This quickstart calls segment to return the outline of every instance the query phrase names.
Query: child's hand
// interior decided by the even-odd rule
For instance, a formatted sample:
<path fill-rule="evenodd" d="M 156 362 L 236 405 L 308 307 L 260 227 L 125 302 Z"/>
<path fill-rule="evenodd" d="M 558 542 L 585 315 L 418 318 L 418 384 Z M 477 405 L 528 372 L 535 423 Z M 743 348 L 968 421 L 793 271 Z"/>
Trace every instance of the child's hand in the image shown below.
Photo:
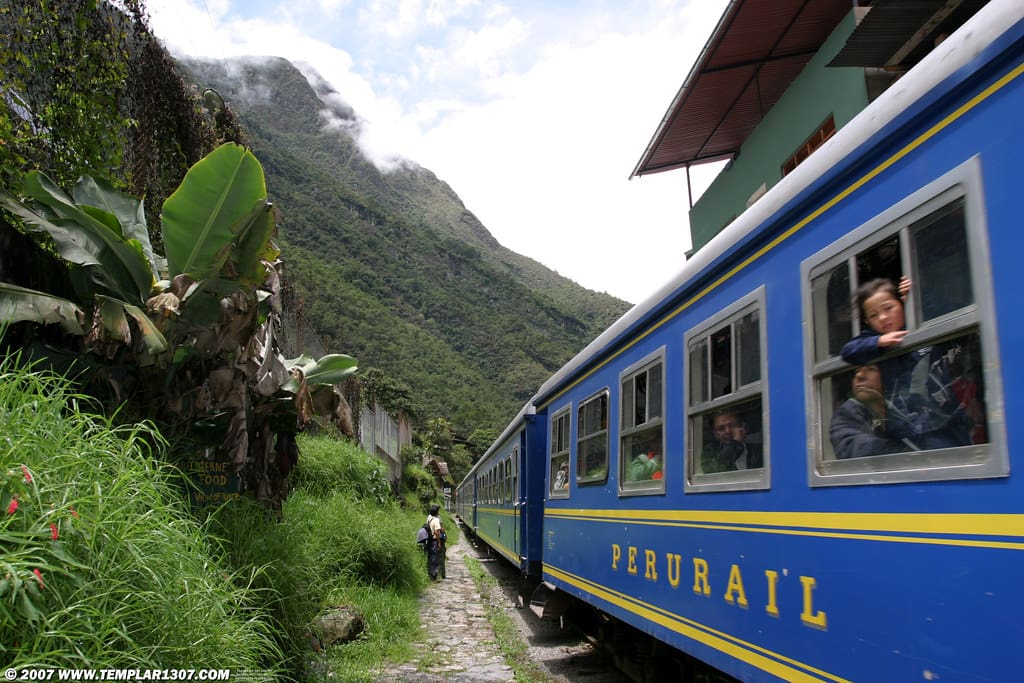
<path fill-rule="evenodd" d="M 907 330 L 899 330 L 880 335 L 878 341 L 878 348 L 884 348 L 900 344 L 907 333 Z"/>
<path fill-rule="evenodd" d="M 902 276 L 898 285 L 898 291 L 901 299 L 905 300 L 906 296 L 909 292 L 912 285 L 912 281 L 906 276 Z"/>

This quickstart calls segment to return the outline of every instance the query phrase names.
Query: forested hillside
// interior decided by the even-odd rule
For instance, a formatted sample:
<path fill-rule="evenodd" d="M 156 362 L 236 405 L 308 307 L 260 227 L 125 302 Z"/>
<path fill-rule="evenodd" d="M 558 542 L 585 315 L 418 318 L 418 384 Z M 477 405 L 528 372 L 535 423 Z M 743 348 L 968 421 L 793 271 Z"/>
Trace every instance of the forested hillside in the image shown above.
<path fill-rule="evenodd" d="M 446 416 L 462 434 L 479 427 L 501 429 L 542 382 L 629 307 L 625 302 L 580 287 L 534 261 L 501 247 L 450 187 L 428 170 L 411 164 L 383 174 L 361 154 L 349 132 L 358 122 L 355 112 L 323 101 L 329 90 L 321 80 L 312 85 L 291 63 L 277 58 L 210 62 L 184 62 L 198 88 L 215 88 L 240 118 L 267 175 L 268 192 L 280 211 L 279 226 L 287 286 L 292 287 L 303 318 L 331 347 L 358 357 L 361 368 L 377 368 L 411 387 L 423 418 Z"/>

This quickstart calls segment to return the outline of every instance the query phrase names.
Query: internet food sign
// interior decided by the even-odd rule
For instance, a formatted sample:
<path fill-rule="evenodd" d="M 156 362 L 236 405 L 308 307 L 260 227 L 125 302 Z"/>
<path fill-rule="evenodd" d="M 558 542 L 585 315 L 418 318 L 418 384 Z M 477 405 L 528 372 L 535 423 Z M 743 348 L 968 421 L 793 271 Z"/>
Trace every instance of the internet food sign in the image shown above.
<path fill-rule="evenodd" d="M 201 506 L 221 503 L 239 498 L 240 492 L 240 480 L 232 462 L 226 460 L 220 461 L 201 459 L 197 459 L 187 462 L 187 471 L 192 483 L 189 493 L 193 506 Z"/>

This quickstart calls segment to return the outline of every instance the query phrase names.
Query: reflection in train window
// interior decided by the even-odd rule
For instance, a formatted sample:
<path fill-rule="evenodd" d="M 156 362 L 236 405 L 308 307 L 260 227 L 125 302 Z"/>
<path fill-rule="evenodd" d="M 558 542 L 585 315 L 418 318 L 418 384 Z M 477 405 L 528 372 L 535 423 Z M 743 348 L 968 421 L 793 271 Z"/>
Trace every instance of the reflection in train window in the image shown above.
<path fill-rule="evenodd" d="M 985 264 L 985 236 L 980 204 L 980 184 L 970 161 L 866 224 L 849 236 L 805 262 L 812 343 L 808 422 L 818 428 L 808 474 L 811 485 L 893 482 L 1005 475 L 1008 470 L 1004 448 L 993 446 L 995 436 L 1003 433 L 988 409 L 1001 391 L 997 378 L 986 374 L 985 368 L 996 364 L 987 351 L 995 336 L 985 323 L 995 317 L 983 314 L 991 300 Z M 908 293 L 882 294 L 904 324 L 896 328 L 907 332 L 897 344 L 888 343 L 879 336 L 891 331 L 876 318 L 869 324 L 853 297 L 858 287 L 879 277 L 890 281 L 890 289 L 904 276 L 912 282 Z"/>
<path fill-rule="evenodd" d="M 608 415 L 609 395 L 607 390 L 602 390 L 599 394 L 581 403 L 577 412 L 576 478 L 578 483 L 593 483 L 606 481 L 608 474 Z"/>
<path fill-rule="evenodd" d="M 689 491 L 762 488 L 767 488 L 766 459 L 767 431 L 763 376 L 764 350 L 762 317 L 764 308 L 764 288 L 760 288 L 687 333 L 688 380 L 687 411 L 688 434 L 687 445 L 688 461 L 686 486 Z"/>
<path fill-rule="evenodd" d="M 569 492 L 570 414 L 571 413 L 568 406 L 552 417 L 551 425 L 549 474 L 550 496 L 555 497 L 567 497 Z"/>
<path fill-rule="evenodd" d="M 664 480 L 663 387 L 663 351 L 659 351 L 624 371 L 620 380 L 622 401 L 620 435 L 619 494 L 640 494 L 663 493 L 665 489 Z"/>
<path fill-rule="evenodd" d="M 832 458 L 842 459 L 899 453 L 909 453 L 989 443 L 979 334 L 972 332 L 953 339 L 900 354 L 829 377 L 827 387 L 832 407 L 832 416 L 829 423 L 829 444 Z"/>

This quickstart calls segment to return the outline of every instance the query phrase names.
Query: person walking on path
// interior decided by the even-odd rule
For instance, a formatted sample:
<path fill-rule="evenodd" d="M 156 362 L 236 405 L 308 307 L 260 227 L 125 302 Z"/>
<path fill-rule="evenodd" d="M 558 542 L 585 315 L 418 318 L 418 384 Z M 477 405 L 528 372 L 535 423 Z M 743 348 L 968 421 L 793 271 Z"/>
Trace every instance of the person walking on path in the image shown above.
<path fill-rule="evenodd" d="M 420 598 L 420 616 L 425 635 L 424 642 L 414 643 L 418 654 L 414 661 L 381 671 L 375 683 L 514 683 L 515 677 L 511 667 L 506 664 L 496 641 L 495 634 L 487 618 L 486 608 L 465 562 L 467 555 L 476 556 L 463 533 L 448 549 L 454 564 L 446 582 L 431 584 Z"/>
<path fill-rule="evenodd" d="M 445 556 L 446 552 L 446 535 L 443 528 L 443 524 L 439 515 L 439 507 L 436 503 L 430 506 L 426 524 L 429 534 L 427 545 L 427 567 L 431 580 L 436 581 L 439 577 L 442 579 L 446 578 Z"/>

